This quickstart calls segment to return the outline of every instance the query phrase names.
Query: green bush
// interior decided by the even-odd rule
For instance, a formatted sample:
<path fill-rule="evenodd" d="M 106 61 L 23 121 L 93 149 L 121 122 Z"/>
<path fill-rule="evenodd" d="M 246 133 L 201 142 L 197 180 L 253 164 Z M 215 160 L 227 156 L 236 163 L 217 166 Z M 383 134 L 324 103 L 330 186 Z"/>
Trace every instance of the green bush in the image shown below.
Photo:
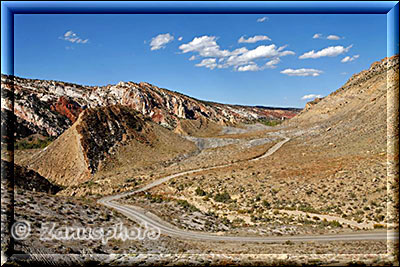
<path fill-rule="evenodd" d="M 55 138 L 53 137 L 46 137 L 44 140 L 40 139 L 30 140 L 32 141 L 22 140 L 15 143 L 14 144 L 14 148 L 15 150 L 32 149 L 38 149 L 38 148 L 42 149 L 48 146 Z"/>
<path fill-rule="evenodd" d="M 177 201 L 178 205 L 179 205 L 185 209 L 185 210 L 193 212 L 198 211 L 200 210 L 197 208 L 193 205 L 192 205 L 185 200 L 179 200 Z"/>
<path fill-rule="evenodd" d="M 199 187 L 195 190 L 196 195 L 201 196 L 206 196 L 207 194 L 208 193 Z"/>
<path fill-rule="evenodd" d="M 271 206 L 271 205 L 267 200 L 263 200 L 263 204 L 265 208 L 269 209 Z"/>
<path fill-rule="evenodd" d="M 264 119 L 260 119 L 257 121 L 267 126 L 276 126 L 282 123 L 282 120 L 271 120 L 263 118 Z"/>
<path fill-rule="evenodd" d="M 231 201 L 231 198 L 228 192 L 224 191 L 226 192 L 221 193 L 217 193 L 214 197 L 214 199 L 216 202 L 220 202 L 227 203 Z"/>

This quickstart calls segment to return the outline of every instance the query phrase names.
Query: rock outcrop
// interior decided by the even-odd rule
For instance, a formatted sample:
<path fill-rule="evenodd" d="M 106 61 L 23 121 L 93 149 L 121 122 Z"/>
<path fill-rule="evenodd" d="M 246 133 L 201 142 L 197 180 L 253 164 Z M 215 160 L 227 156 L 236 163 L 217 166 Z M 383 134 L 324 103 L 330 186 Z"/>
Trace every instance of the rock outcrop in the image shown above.
<path fill-rule="evenodd" d="M 102 168 L 105 162 L 117 154 L 118 168 L 127 167 L 131 168 L 135 166 L 135 162 L 128 164 L 121 162 L 125 159 L 130 160 L 135 157 L 148 158 L 156 158 L 158 153 L 167 147 L 171 156 L 186 153 L 195 149 L 194 144 L 180 137 L 169 130 L 153 122 L 147 117 L 129 107 L 121 105 L 114 105 L 110 106 L 85 109 L 79 116 L 75 123 L 46 148 L 38 152 L 27 164 L 30 169 L 34 170 L 51 181 L 61 185 L 74 185 L 88 181 Z"/>
<path fill-rule="evenodd" d="M 373 126 L 386 128 L 386 120 L 387 96 L 388 90 L 393 90 L 393 86 L 398 86 L 399 56 L 397 55 L 392 57 L 383 59 L 372 64 L 369 69 L 353 75 L 342 87 L 323 98 L 318 98 L 308 103 L 303 111 L 302 111 L 294 118 L 286 123 L 293 125 L 300 124 L 309 124 L 322 123 L 326 124 L 340 122 L 340 125 L 350 125 L 343 122 L 350 120 L 354 124 L 357 120 L 363 128 Z"/>
<path fill-rule="evenodd" d="M 255 107 L 222 104 L 197 100 L 179 93 L 157 87 L 148 83 L 121 82 L 115 85 L 100 86 L 85 86 L 57 81 L 28 79 L 3 75 L 1 79 L 2 99 L 2 109 L 12 110 L 10 99 L 6 97 L 14 94 L 14 113 L 16 117 L 17 131 L 15 136 L 24 137 L 28 134 L 37 133 L 47 136 L 59 136 L 75 122 L 78 116 L 84 109 L 102 107 L 119 104 L 132 108 L 149 117 L 155 122 L 169 129 L 174 129 L 178 126 L 181 119 L 197 120 L 204 119 L 223 125 L 261 118 L 280 119 L 290 118 L 296 115 L 299 111 L 298 109 Z M 26 129 L 22 132 L 17 130 Z"/>

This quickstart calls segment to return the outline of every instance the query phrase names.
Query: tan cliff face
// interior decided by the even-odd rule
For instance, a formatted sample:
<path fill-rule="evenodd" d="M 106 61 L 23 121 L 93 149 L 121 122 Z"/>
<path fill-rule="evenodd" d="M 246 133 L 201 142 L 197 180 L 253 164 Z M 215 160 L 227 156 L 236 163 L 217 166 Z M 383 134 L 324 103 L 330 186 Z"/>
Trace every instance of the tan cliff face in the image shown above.
<path fill-rule="evenodd" d="M 305 109 L 294 118 L 285 123 L 293 125 L 300 124 L 312 124 L 320 122 L 326 124 L 331 123 L 335 121 L 340 122 L 349 121 L 360 120 L 360 125 L 362 117 L 372 119 L 368 125 L 366 121 L 362 122 L 366 126 L 377 125 L 377 122 L 386 128 L 386 117 L 387 95 L 390 86 L 398 84 L 399 56 L 397 55 L 390 58 L 385 58 L 372 64 L 369 69 L 353 75 L 342 87 L 323 98 L 318 98 L 307 103 Z M 341 125 L 346 125 L 342 122 Z"/>
<path fill-rule="evenodd" d="M 71 126 L 81 111 L 87 108 L 94 108 L 120 104 L 132 108 L 150 118 L 155 122 L 169 129 L 175 129 L 182 119 L 197 120 L 205 119 L 223 125 L 261 118 L 279 119 L 292 117 L 299 113 L 299 109 L 285 109 L 228 105 L 202 101 L 143 82 L 139 83 L 129 82 L 121 82 L 115 85 L 99 86 L 84 86 L 62 82 L 54 81 L 26 79 L 2 75 L 1 87 L 3 92 L 13 93 L 15 101 L 14 106 L 14 113 L 16 117 L 16 128 L 28 128 L 30 133 L 38 133 L 48 136 L 58 136 Z M 2 97 L 2 107 L 11 110 L 11 105 L 10 101 Z M 16 137 L 26 137 L 25 132 L 16 132 Z"/>
<path fill-rule="evenodd" d="M 163 149 L 168 148 L 172 157 L 182 153 L 186 153 L 195 150 L 195 145 L 158 125 L 132 108 L 120 105 L 114 105 L 106 107 L 102 107 L 84 110 L 74 124 L 46 148 L 40 151 L 25 163 L 29 168 L 34 170 L 51 181 L 61 185 L 75 185 L 90 180 L 98 171 L 108 167 L 107 165 L 111 159 L 116 157 L 119 161 L 135 157 L 157 159 L 157 153 Z M 140 163 L 139 161 L 128 164 L 117 164 L 131 168 Z"/>

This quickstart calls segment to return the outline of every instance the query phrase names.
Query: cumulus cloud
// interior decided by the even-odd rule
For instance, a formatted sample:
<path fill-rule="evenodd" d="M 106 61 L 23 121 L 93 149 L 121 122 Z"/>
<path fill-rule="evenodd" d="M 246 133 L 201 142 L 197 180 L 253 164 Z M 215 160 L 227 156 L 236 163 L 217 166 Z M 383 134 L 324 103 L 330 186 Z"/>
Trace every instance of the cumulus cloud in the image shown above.
<path fill-rule="evenodd" d="M 245 47 L 242 47 L 232 50 L 221 49 L 217 42 L 217 38 L 214 36 L 206 36 L 196 37 L 188 43 L 180 45 L 179 48 L 183 53 L 187 53 L 191 52 L 197 54 L 190 57 L 190 60 L 194 60 L 198 57 L 209 58 L 196 65 L 212 69 L 217 68 L 226 68 L 231 67 L 237 71 L 251 71 L 262 70 L 265 68 L 274 68 L 280 61 L 280 57 L 295 54 L 293 51 L 285 50 L 286 46 L 277 47 L 275 44 L 267 45 L 262 45 L 250 50 Z M 269 62 L 261 67 L 254 61 L 259 60 L 264 60 L 269 58 Z M 245 40 L 258 37 L 254 39 L 262 39 L 259 37 L 255 36 Z M 211 63 L 209 57 L 213 59 Z"/>
<path fill-rule="evenodd" d="M 305 95 L 300 99 L 304 100 L 308 100 L 310 99 L 321 98 L 322 96 L 323 95 L 312 94 L 307 94 L 309 95 Z"/>
<path fill-rule="evenodd" d="M 150 44 L 151 48 L 151 50 L 158 50 L 162 48 L 165 48 L 166 44 L 174 40 L 174 38 L 171 34 L 167 33 L 165 34 L 160 34 L 155 37 L 153 37 Z"/>
<path fill-rule="evenodd" d="M 315 77 L 320 75 L 323 71 L 315 69 L 308 69 L 304 68 L 298 69 L 290 69 L 290 68 L 282 71 L 279 73 L 285 74 L 289 76 L 311 76 Z"/>
<path fill-rule="evenodd" d="M 276 65 L 280 62 L 280 58 L 275 58 L 271 60 L 266 63 L 265 66 L 268 68 L 276 68 Z"/>
<path fill-rule="evenodd" d="M 261 23 L 262 22 L 270 20 L 269 19 L 269 18 L 265 16 L 265 17 L 258 18 L 257 21 L 257 22 Z"/>
<path fill-rule="evenodd" d="M 247 65 L 237 66 L 235 68 L 236 70 L 241 72 L 248 71 L 260 71 L 266 69 L 264 68 L 268 68 L 272 69 L 277 67 L 275 66 L 281 61 L 280 58 L 274 58 L 270 60 L 262 66 L 261 67 L 254 63 L 251 63 Z"/>
<path fill-rule="evenodd" d="M 183 39 L 182 35 L 181 37 L 178 38 L 178 41 L 182 41 Z"/>
<path fill-rule="evenodd" d="M 349 62 L 354 60 L 360 57 L 358 56 L 360 55 L 355 55 L 351 57 L 349 56 L 344 57 L 341 61 L 343 63 Z"/>
<path fill-rule="evenodd" d="M 336 35 L 328 35 L 326 38 L 326 39 L 331 40 L 339 40 L 342 38 Z"/>
<path fill-rule="evenodd" d="M 250 71 L 257 71 L 261 70 L 259 66 L 255 64 L 248 64 L 250 65 L 241 66 L 237 68 L 237 71 L 241 72 Z"/>
<path fill-rule="evenodd" d="M 206 58 L 208 59 L 204 59 L 199 63 L 194 66 L 203 67 L 210 68 L 211 70 L 215 68 L 216 66 L 217 68 L 216 58 Z"/>
<path fill-rule="evenodd" d="M 58 38 L 60 39 L 71 42 L 72 43 L 78 43 L 85 44 L 90 40 L 88 39 L 81 39 L 77 34 L 70 30 L 69 30 L 61 37 Z"/>
<path fill-rule="evenodd" d="M 331 34 L 326 37 L 324 37 L 321 33 L 317 33 L 313 35 L 313 39 L 320 39 L 335 40 L 339 40 L 344 38 L 337 35 Z"/>
<path fill-rule="evenodd" d="M 267 36 L 263 35 L 255 35 L 257 36 L 249 37 L 247 40 L 243 35 L 238 41 L 238 43 L 254 43 L 260 41 L 268 40 L 268 41 L 272 40 Z"/>
<path fill-rule="evenodd" d="M 318 33 L 317 33 L 313 35 L 313 39 L 317 39 L 322 38 L 322 34 Z"/>
<path fill-rule="evenodd" d="M 277 49 L 276 44 L 272 44 L 267 46 L 263 45 L 259 46 L 254 49 L 245 51 L 245 52 L 238 55 L 233 55 L 227 58 L 225 62 L 224 63 L 229 66 L 236 66 L 247 65 L 251 63 L 255 60 L 266 58 L 278 58 L 281 56 L 292 55 L 296 54 L 292 51 L 284 51 Z"/>
<path fill-rule="evenodd" d="M 179 49 L 182 50 L 182 53 L 194 52 L 198 52 L 200 56 L 205 57 L 224 57 L 229 55 L 229 51 L 227 50 L 220 50 L 220 46 L 217 44 L 215 36 L 210 36 L 204 35 L 206 36 L 196 37 L 190 42 L 186 44 L 179 45 Z"/>
<path fill-rule="evenodd" d="M 315 58 L 326 57 L 326 56 L 330 57 L 334 57 L 344 53 L 348 52 L 353 45 L 351 45 L 347 47 L 339 46 L 333 46 L 325 48 L 319 51 L 315 52 L 315 50 L 312 50 L 303 54 L 304 55 L 299 56 L 299 59 Z"/>

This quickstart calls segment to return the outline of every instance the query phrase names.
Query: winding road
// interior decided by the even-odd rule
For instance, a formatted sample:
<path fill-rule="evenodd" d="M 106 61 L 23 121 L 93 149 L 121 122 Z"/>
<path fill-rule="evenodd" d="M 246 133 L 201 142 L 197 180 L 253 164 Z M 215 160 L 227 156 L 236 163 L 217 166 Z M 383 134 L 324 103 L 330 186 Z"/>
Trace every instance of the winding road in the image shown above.
<path fill-rule="evenodd" d="M 170 236 L 184 239 L 212 241 L 243 242 L 283 242 L 290 241 L 294 242 L 317 241 L 341 241 L 364 240 L 391 240 L 398 239 L 398 232 L 390 231 L 373 231 L 335 234 L 313 235 L 280 236 L 274 237 L 250 236 L 231 236 L 214 234 L 201 232 L 189 231 L 177 228 L 162 220 L 155 215 L 138 207 L 124 204 L 116 202 L 118 199 L 148 190 L 165 182 L 173 178 L 202 171 L 210 170 L 230 166 L 238 162 L 186 171 L 170 175 L 150 183 L 139 189 L 132 191 L 99 199 L 98 203 L 118 211 L 127 217 L 142 224 L 144 223 L 151 227 L 160 229 L 160 233 Z M 290 138 L 284 136 L 284 139 L 276 144 L 263 154 L 257 157 L 251 159 L 248 161 L 257 161 L 271 155 L 281 148 Z"/>

